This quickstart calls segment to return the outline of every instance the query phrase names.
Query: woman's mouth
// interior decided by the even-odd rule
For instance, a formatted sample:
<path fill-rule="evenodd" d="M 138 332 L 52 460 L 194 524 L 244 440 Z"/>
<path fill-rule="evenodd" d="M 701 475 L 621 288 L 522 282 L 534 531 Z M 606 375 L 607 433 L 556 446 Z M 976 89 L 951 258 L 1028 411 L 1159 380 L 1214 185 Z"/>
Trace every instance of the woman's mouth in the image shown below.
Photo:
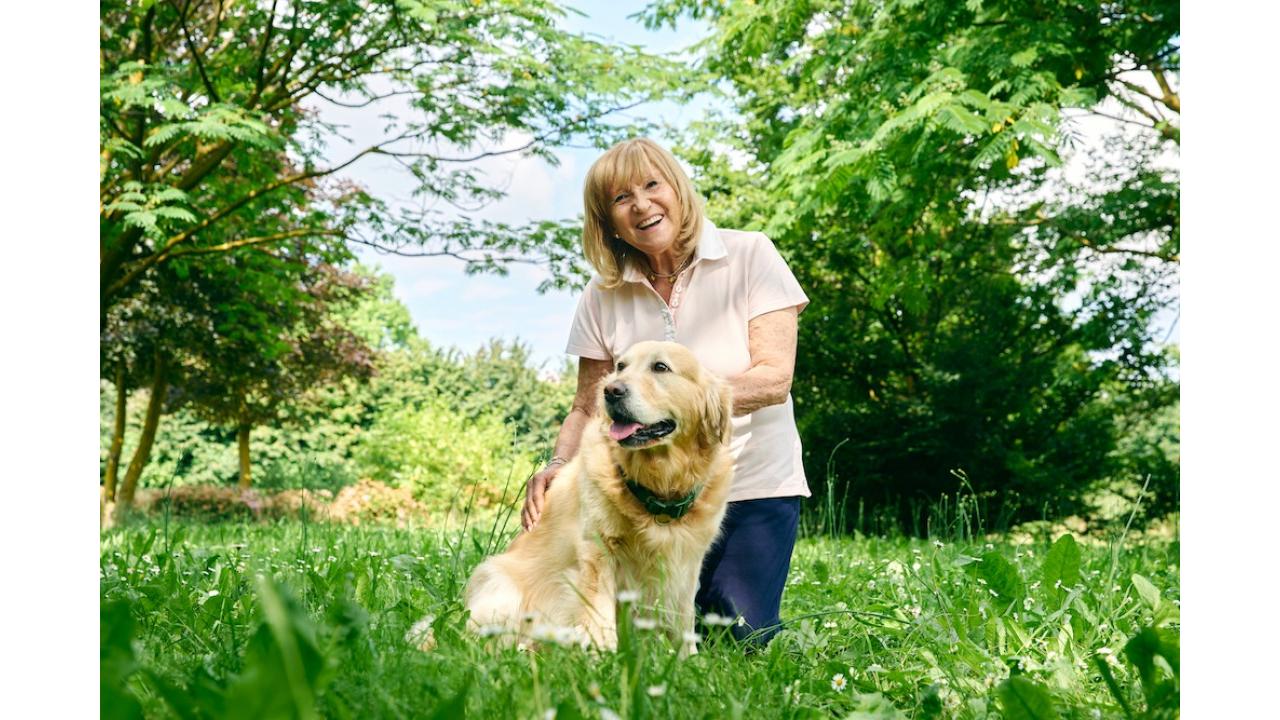
<path fill-rule="evenodd" d="M 659 215 L 646 220 L 636 226 L 636 229 L 641 232 L 646 232 L 658 227 L 665 218 L 663 215 Z"/>

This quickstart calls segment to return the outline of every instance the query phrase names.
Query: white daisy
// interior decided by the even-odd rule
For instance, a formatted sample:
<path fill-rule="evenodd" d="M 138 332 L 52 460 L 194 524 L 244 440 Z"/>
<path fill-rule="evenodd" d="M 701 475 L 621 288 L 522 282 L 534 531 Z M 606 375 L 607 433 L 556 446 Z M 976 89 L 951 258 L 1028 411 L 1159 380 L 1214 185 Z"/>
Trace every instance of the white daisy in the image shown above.
<path fill-rule="evenodd" d="M 734 620 L 713 612 L 704 615 L 703 620 L 707 625 L 728 627 L 733 624 Z"/>
<path fill-rule="evenodd" d="M 843 692 L 847 686 L 847 679 L 843 673 L 837 673 L 832 677 L 831 684 L 832 689 L 838 692 Z"/>

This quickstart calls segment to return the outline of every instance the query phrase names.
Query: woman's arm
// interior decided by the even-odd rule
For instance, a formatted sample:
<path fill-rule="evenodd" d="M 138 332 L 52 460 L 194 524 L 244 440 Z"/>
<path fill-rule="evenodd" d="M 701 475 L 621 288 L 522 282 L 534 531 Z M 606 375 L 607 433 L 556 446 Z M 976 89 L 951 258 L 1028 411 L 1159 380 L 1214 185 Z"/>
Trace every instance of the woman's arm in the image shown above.
<path fill-rule="evenodd" d="M 595 411 L 599 382 L 613 369 L 613 361 L 580 358 L 576 393 L 570 411 L 562 423 L 553 452 L 553 457 L 566 460 L 570 459 L 577 453 L 582 433 Z M 554 461 L 529 479 L 527 486 L 526 499 L 521 514 L 522 527 L 529 531 L 537 522 L 543 510 L 546 491 L 563 464 Z"/>
<path fill-rule="evenodd" d="M 757 316 L 748 322 L 748 335 L 751 366 L 746 372 L 730 379 L 733 395 L 733 416 L 742 416 L 764 407 L 784 403 L 790 390 L 794 372 L 797 337 L 797 307 L 790 307 Z"/>

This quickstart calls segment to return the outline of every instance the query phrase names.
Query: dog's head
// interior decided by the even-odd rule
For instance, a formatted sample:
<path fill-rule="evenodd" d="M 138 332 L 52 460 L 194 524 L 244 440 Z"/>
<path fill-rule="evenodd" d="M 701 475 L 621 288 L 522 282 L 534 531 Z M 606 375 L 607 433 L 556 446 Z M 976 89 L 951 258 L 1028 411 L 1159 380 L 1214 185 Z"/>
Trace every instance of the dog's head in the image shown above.
<path fill-rule="evenodd" d="M 634 450 L 692 441 L 708 447 L 728 443 L 732 433 L 730 394 L 727 384 L 702 367 L 690 351 L 677 343 L 648 341 L 635 344 L 618 359 L 614 372 L 605 378 L 601 388 L 600 403 L 610 438 L 624 448 Z"/>

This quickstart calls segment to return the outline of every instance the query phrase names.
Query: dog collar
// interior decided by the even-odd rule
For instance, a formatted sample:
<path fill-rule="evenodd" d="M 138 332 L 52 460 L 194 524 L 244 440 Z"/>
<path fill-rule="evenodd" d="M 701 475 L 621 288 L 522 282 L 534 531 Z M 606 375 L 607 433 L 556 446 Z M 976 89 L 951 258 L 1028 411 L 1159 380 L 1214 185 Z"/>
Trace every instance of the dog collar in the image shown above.
<path fill-rule="evenodd" d="M 664 525 L 685 515 L 692 506 L 701 489 L 697 486 L 688 494 L 680 498 L 666 499 L 660 497 L 647 488 L 628 478 L 620 465 L 618 471 L 628 489 L 641 504 L 647 512 L 654 516 L 655 522 Z"/>

